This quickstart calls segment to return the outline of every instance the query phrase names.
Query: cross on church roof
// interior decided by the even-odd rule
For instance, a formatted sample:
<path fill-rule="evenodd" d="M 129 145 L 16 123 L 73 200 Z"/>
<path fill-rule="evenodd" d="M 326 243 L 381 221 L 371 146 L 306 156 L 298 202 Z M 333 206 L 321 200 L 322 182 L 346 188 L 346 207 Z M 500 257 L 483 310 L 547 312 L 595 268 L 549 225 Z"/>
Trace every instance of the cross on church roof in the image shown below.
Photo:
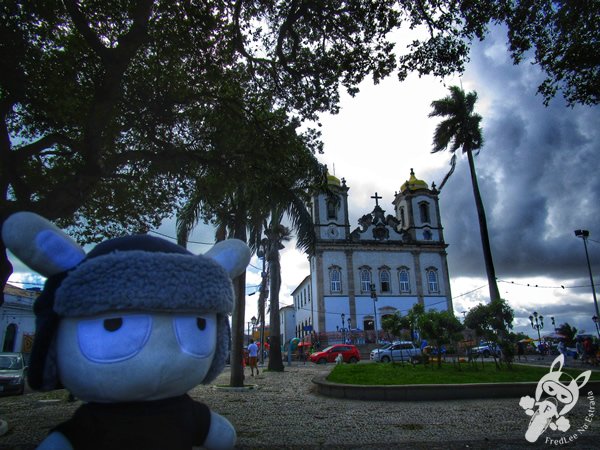
<path fill-rule="evenodd" d="M 374 194 L 376 195 L 369 197 L 375 199 L 376 203 L 376 206 L 380 206 L 378 204 L 378 200 L 383 198 L 380 195 L 379 197 L 377 192 Z"/>

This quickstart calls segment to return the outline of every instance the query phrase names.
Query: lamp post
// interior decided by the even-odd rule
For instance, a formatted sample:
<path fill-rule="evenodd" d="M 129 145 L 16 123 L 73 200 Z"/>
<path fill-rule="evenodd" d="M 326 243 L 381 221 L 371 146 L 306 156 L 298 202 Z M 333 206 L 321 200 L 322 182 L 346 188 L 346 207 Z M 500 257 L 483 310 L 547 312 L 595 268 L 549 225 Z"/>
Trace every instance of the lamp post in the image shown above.
<path fill-rule="evenodd" d="M 538 314 L 537 312 L 533 312 L 533 315 L 530 315 L 529 318 L 530 322 L 533 329 L 537 330 L 538 336 L 538 341 L 540 345 L 541 343 L 541 337 L 540 330 L 544 328 L 543 320 L 543 316 Z M 539 316 L 539 320 L 538 322 L 538 318 Z M 535 319 L 535 323 L 534 325 L 534 321 Z"/>
<path fill-rule="evenodd" d="M 373 299 L 374 317 L 374 325 L 375 337 L 375 341 L 376 345 L 378 343 L 377 332 L 377 321 L 376 304 L 377 298 L 376 287 L 374 283 L 371 283 L 370 287 L 371 291 L 371 298 Z"/>
<path fill-rule="evenodd" d="M 349 317 L 347 321 L 348 327 L 348 331 L 350 340 L 352 343 L 351 326 L 351 317 Z"/>
<path fill-rule="evenodd" d="M 600 339 L 600 332 L 599 317 L 595 315 L 595 316 L 592 317 L 592 319 L 595 325 L 599 339 Z"/>
<path fill-rule="evenodd" d="M 556 332 L 555 319 L 552 315 L 551 320 L 553 326 L 554 332 Z"/>
<path fill-rule="evenodd" d="M 587 246 L 587 239 L 589 236 L 589 230 L 575 230 L 574 232 L 576 237 L 581 237 L 583 241 L 585 250 L 586 258 L 589 274 L 592 290 L 595 309 L 595 316 L 600 318 L 600 312 L 598 306 L 594 284 L 589 257 Z"/>
<path fill-rule="evenodd" d="M 341 313 L 342 329 L 341 327 L 342 333 L 342 340 L 344 344 L 345 342 L 345 313 Z"/>
<path fill-rule="evenodd" d="M 254 315 L 251 319 L 252 329 L 252 333 L 254 333 L 256 325 L 257 325 L 257 319 Z"/>
<path fill-rule="evenodd" d="M 265 334 L 265 303 L 269 293 L 267 286 L 268 280 L 266 269 L 266 250 L 268 242 L 266 238 L 263 238 L 260 243 L 259 247 L 257 250 L 257 255 L 262 261 L 261 281 L 260 292 L 258 303 L 259 311 L 259 317 L 261 322 L 260 335 L 260 361 L 261 365 L 264 365 L 264 358 L 265 350 L 264 352 Z"/>

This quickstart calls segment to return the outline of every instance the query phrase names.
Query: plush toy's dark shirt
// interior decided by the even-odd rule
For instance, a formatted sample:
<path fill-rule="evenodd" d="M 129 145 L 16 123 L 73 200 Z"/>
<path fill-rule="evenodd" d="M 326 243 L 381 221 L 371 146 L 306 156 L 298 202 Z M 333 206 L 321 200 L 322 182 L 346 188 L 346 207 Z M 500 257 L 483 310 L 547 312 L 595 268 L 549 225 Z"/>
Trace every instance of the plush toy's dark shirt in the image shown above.
<path fill-rule="evenodd" d="M 200 446 L 204 443 L 210 427 L 210 410 L 206 405 L 194 401 L 187 395 L 158 401 L 111 404 L 88 403 L 78 408 L 73 417 L 52 430 L 62 433 L 71 443 L 74 449 L 133 450 L 137 449 L 152 450 L 181 449 L 190 450 L 192 446 Z"/>

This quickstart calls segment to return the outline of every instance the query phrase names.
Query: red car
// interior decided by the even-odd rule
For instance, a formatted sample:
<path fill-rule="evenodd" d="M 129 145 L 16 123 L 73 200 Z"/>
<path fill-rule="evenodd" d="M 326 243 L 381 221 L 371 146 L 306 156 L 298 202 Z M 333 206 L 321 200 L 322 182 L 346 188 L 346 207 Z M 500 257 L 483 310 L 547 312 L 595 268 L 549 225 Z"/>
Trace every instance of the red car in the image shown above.
<path fill-rule="evenodd" d="M 338 355 L 341 354 L 344 362 L 351 363 L 357 363 L 360 359 L 360 353 L 355 345 L 345 344 L 337 344 L 325 348 L 321 351 L 315 352 L 310 355 L 310 360 L 315 363 L 324 364 L 328 362 L 333 363 Z"/>

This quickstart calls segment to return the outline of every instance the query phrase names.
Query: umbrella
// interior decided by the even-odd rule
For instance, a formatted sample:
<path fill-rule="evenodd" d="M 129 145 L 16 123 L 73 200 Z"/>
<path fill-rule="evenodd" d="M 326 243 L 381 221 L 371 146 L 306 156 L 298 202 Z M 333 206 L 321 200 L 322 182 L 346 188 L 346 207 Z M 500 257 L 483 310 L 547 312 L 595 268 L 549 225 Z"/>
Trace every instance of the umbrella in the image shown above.
<path fill-rule="evenodd" d="M 525 343 L 530 343 L 534 341 L 534 339 L 530 338 L 526 338 L 522 339 L 518 342 Z"/>

